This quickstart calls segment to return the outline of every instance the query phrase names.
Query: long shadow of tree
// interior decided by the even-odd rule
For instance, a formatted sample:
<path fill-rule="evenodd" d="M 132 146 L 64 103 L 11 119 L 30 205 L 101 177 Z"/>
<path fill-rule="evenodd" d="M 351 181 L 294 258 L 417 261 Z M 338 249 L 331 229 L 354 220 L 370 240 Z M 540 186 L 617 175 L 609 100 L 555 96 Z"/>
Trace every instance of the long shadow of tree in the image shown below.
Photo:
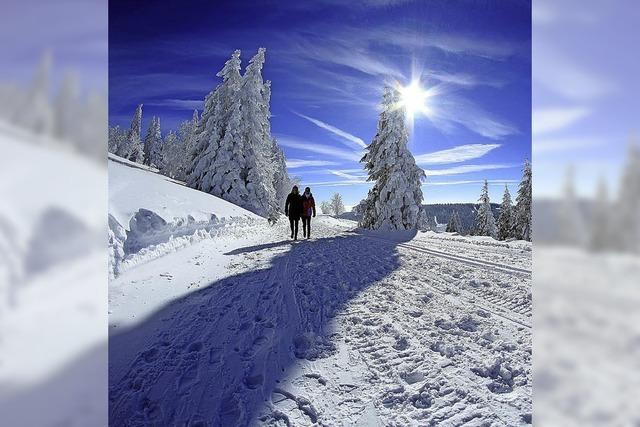
<path fill-rule="evenodd" d="M 312 360 L 329 356 L 335 351 L 330 322 L 359 292 L 387 276 L 400 266 L 395 245 L 377 242 L 357 234 L 292 244 L 289 250 L 274 257 L 270 266 L 219 280 L 198 291 L 170 303 L 142 322 L 125 331 L 111 332 L 109 349 L 110 363 L 109 378 L 110 426 L 167 426 L 172 425 L 224 426 L 247 425 L 256 421 L 275 387 L 286 375 L 296 358 Z M 244 248 L 229 254 L 239 254 L 285 247 L 283 242 Z"/>

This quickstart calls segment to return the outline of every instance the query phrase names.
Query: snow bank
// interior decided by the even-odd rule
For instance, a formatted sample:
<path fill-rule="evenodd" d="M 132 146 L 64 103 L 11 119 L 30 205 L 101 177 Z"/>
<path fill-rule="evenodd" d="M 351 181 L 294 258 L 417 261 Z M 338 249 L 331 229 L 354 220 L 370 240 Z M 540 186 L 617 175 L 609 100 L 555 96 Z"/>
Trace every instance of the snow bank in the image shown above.
<path fill-rule="evenodd" d="M 265 220 L 257 215 L 215 196 L 186 187 L 183 183 L 157 174 L 154 169 L 125 160 L 113 155 L 109 155 L 109 252 L 110 272 L 112 276 L 119 274 L 123 269 L 158 257 L 201 240 L 222 234 L 229 227 L 248 226 Z"/>

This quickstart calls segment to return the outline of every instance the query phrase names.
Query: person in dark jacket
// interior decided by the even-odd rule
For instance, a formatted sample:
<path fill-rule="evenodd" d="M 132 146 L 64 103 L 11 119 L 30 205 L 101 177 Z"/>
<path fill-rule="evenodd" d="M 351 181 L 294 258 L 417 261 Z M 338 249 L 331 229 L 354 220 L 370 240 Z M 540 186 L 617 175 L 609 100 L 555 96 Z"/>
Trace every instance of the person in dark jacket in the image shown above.
<path fill-rule="evenodd" d="M 290 224 L 291 230 L 291 238 L 297 241 L 298 227 L 299 221 L 302 214 L 303 208 L 303 200 L 300 194 L 297 186 L 293 186 L 291 193 L 287 197 L 285 205 L 285 215 L 289 217 Z"/>
<path fill-rule="evenodd" d="M 304 192 L 302 196 L 303 204 L 302 218 L 303 228 L 303 237 L 310 238 L 310 230 L 311 216 L 315 217 L 316 215 L 315 201 L 309 187 L 306 187 Z"/>

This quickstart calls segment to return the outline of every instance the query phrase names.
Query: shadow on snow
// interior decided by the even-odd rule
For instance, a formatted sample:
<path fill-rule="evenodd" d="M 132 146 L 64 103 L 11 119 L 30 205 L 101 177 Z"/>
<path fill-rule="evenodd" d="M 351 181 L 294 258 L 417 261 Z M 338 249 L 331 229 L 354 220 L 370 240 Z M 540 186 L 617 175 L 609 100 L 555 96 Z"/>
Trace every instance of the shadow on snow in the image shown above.
<path fill-rule="evenodd" d="M 291 245 L 289 250 L 273 257 L 270 267 L 246 272 L 211 283 L 207 287 L 169 303 L 141 323 L 126 330 L 110 332 L 109 400 L 110 426 L 184 425 L 215 426 L 248 425 L 257 421 L 265 409 L 273 391 L 297 358 L 311 360 L 327 357 L 335 352 L 331 321 L 352 299 L 369 286 L 383 279 L 400 266 L 395 244 L 378 243 L 358 233 L 291 244 L 287 241 L 243 248 L 227 253 L 236 255 Z M 406 240 L 411 239 L 415 234 L 403 233 Z"/>

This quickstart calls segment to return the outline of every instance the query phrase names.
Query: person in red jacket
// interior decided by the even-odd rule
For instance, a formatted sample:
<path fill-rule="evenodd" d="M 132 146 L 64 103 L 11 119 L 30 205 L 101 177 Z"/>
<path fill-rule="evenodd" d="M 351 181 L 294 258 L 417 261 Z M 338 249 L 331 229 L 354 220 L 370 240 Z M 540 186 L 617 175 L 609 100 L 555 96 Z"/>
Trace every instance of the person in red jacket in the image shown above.
<path fill-rule="evenodd" d="M 303 237 L 310 238 L 310 230 L 311 216 L 316 217 L 316 212 L 315 201 L 309 187 L 306 187 L 302 197 L 303 203 L 302 219 L 303 227 Z"/>

